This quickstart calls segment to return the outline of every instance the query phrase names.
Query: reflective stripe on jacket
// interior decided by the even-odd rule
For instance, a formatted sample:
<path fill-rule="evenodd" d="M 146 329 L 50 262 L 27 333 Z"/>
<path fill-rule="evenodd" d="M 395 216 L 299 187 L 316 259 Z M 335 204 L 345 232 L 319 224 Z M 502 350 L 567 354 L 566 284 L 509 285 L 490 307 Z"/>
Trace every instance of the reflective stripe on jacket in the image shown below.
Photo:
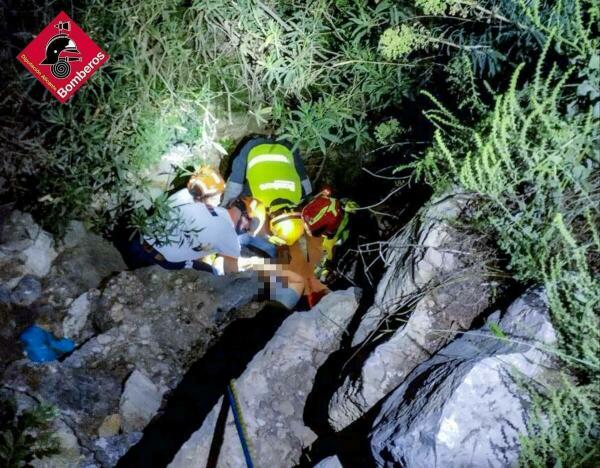
<path fill-rule="evenodd" d="M 302 191 L 301 180 L 294 163 L 294 157 L 290 149 L 283 145 L 275 143 L 276 144 L 260 144 L 251 149 L 248 154 L 247 161 L 246 176 L 252 195 L 267 206 L 271 205 L 274 200 L 281 199 L 290 200 L 294 205 L 299 204 L 302 198 Z"/>
<path fill-rule="evenodd" d="M 231 175 L 227 181 L 226 188 L 221 206 L 227 206 L 229 202 L 241 195 L 251 195 L 257 197 L 263 196 L 266 200 L 289 197 L 292 192 L 292 181 L 293 183 L 293 192 L 300 190 L 302 199 L 313 191 L 303 163 L 298 151 L 291 151 L 291 145 L 284 141 L 277 141 L 263 137 L 258 137 L 250 140 L 243 146 L 233 161 Z M 279 175 L 279 169 L 286 172 L 282 177 L 273 178 L 272 175 Z M 250 180 L 249 171 L 256 172 L 256 177 Z M 255 163 L 249 164 L 251 152 Z M 295 175 L 289 176 L 290 169 L 294 171 Z M 288 164 L 290 160 L 290 153 L 292 165 Z M 259 188 L 260 184 L 263 184 L 263 189 Z M 298 185 L 298 177 L 301 181 Z"/>

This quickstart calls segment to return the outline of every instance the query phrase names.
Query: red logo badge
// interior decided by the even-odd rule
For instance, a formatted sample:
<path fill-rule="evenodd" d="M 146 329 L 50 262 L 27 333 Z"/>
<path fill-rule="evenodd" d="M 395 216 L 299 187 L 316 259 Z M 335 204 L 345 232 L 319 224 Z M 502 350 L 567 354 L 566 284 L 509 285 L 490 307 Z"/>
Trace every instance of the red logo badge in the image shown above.
<path fill-rule="evenodd" d="M 101 50 L 74 21 L 62 11 L 20 54 L 17 58 L 61 103 L 65 103 L 109 58 L 108 54 Z"/>

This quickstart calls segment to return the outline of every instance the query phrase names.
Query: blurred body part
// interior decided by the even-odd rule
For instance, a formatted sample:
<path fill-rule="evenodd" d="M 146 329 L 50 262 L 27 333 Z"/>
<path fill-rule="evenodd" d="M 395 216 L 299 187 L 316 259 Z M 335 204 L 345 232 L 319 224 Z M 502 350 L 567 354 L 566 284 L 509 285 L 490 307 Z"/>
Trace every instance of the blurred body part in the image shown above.
<path fill-rule="evenodd" d="M 262 284 L 258 296 L 264 298 L 269 299 L 280 303 L 292 311 L 303 295 L 305 288 L 305 283 L 303 277 L 299 274 L 273 262 L 269 259 L 258 257 L 243 258 L 233 259 L 227 256 L 224 260 L 224 268 L 225 272 L 230 272 L 251 270 L 257 273 L 260 284 Z"/>
<path fill-rule="evenodd" d="M 267 261 L 262 267 L 255 266 L 254 270 L 258 271 L 259 277 L 262 280 L 263 288 L 262 292 L 265 297 L 282 304 L 291 310 L 296 306 L 304 294 L 305 288 L 305 282 L 301 275 L 278 264 L 272 264 Z"/>

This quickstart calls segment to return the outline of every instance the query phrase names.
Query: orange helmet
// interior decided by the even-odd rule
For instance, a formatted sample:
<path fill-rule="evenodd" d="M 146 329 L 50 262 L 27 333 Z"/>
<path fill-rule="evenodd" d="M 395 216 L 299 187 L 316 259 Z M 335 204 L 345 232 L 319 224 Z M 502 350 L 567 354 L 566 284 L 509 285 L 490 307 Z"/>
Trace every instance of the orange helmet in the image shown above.
<path fill-rule="evenodd" d="M 189 180 L 187 186 L 190 193 L 196 200 L 203 201 L 211 197 L 223 194 L 225 187 L 225 181 L 218 171 L 208 166 L 200 166 L 192 175 Z"/>

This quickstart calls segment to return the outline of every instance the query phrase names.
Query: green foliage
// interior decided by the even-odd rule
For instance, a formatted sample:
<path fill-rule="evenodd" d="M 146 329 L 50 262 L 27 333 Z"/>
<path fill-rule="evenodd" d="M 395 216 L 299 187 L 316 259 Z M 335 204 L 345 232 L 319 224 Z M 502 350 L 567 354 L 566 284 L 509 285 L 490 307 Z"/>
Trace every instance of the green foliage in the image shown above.
<path fill-rule="evenodd" d="M 53 435 L 52 424 L 58 413 L 54 407 L 43 405 L 39 405 L 30 410 L 26 410 L 18 415 L 13 401 L 0 400 L 0 465 L 9 468 L 15 468 L 25 466 L 34 458 L 41 458 L 58 453 L 60 447 L 58 439 Z"/>
<path fill-rule="evenodd" d="M 97 229 L 108 232 L 120 217 L 142 212 L 154 203 L 163 187 L 153 185 L 156 174 L 173 165 L 181 170 L 205 161 L 214 161 L 227 150 L 218 142 L 232 140 L 222 125 L 234 116 L 254 116 L 260 130 L 282 135 L 298 146 L 317 176 L 329 179 L 333 173 L 321 162 L 338 160 L 341 165 L 360 167 L 385 136 L 379 120 L 417 94 L 435 74 L 447 75 L 450 87 L 467 110 L 483 112 L 482 93 L 475 83 L 479 73 L 495 74 L 506 64 L 503 48 L 510 46 L 518 59 L 535 55 L 548 27 L 559 27 L 569 11 L 566 7 L 502 0 L 440 2 L 436 0 L 409 2 L 353 0 L 345 1 L 271 2 L 184 0 L 115 1 L 92 0 L 74 16 L 86 31 L 111 54 L 111 59 L 67 105 L 61 106 L 46 98 L 33 104 L 41 120 L 23 132 L 26 138 L 16 140 L 22 157 L 8 175 L 13 185 L 25 192 L 30 189 L 25 175 L 36 174 L 36 200 L 31 206 L 49 229 L 60 230 L 67 218 L 78 217 Z M 185 144 L 189 151 L 177 161 L 165 160 L 165 153 L 177 144 Z M 578 28 L 564 27 L 565 45 L 583 38 Z M 596 74 L 581 77 L 580 91 L 591 95 Z M 589 1 L 580 0 L 582 13 L 591 9 Z M 466 76 L 468 86 L 460 86 Z"/>
<path fill-rule="evenodd" d="M 336 2 L 313 0 L 307 3 L 280 2 L 152 0 L 145 2 L 92 0 L 74 15 L 85 31 L 111 54 L 108 64 L 63 107 L 46 98 L 39 104 L 42 121 L 34 143 L 47 149 L 33 207 L 49 229 L 59 230 L 67 218 L 77 217 L 100 231 L 109 231 L 119 217 L 139 213 L 156 201 L 157 194 L 151 180 L 169 164 L 183 169 L 226 152 L 219 141 L 229 138 L 220 125 L 235 115 L 253 115 L 263 129 L 289 138 L 309 159 L 330 152 L 353 154 L 372 145 L 372 124 L 368 119 L 369 113 L 402 102 L 414 80 L 409 66 L 382 61 L 377 49 L 377 39 L 384 29 L 397 23 L 402 11 L 393 1 L 370 2 L 363 0 Z M 164 154 L 177 144 L 186 144 L 190 153 L 177 162 L 165 161 Z M 348 158 L 346 164 L 361 164 L 361 158 Z M 16 172 L 15 185 L 22 183 Z"/>
<path fill-rule="evenodd" d="M 414 51 L 424 47 L 428 44 L 429 40 L 422 30 L 420 31 L 415 27 L 403 24 L 398 28 L 392 28 L 388 29 L 380 36 L 379 47 L 382 56 L 389 60 L 393 60 L 404 57 Z"/>
<path fill-rule="evenodd" d="M 145 169 L 153 167 L 171 145 L 182 142 L 197 147 L 196 161 L 202 160 L 202 153 L 214 149 L 213 139 L 215 120 L 210 103 L 220 96 L 210 86 L 216 70 L 209 77 L 198 63 L 198 54 L 192 48 L 186 29 L 180 27 L 182 13 L 176 2 L 151 1 L 140 4 L 136 2 L 116 2 L 112 4 L 98 0 L 87 5 L 81 22 L 85 30 L 111 53 L 110 65 L 93 77 L 93 84 L 82 89 L 69 105 L 57 106 L 49 102 L 42 116 L 58 132 L 46 145 L 50 150 L 50 166 L 63 177 L 42 178 L 40 192 L 46 195 L 42 207 L 49 220 L 63 220 L 67 217 L 80 217 L 100 229 L 107 230 L 124 209 L 136 209 L 143 206 L 147 184 Z M 194 157 L 184 162 L 194 163 Z M 198 82 L 198 76 L 206 79 Z"/>
<path fill-rule="evenodd" d="M 550 9 L 545 8 L 545 2 L 541 0 L 517 1 L 533 27 L 547 37 L 554 35 L 557 46 L 573 57 L 588 57 L 597 52 L 598 43 L 594 36 L 600 14 L 597 0 L 557 0 Z"/>
<path fill-rule="evenodd" d="M 518 88 L 521 66 L 514 74 L 507 92 L 496 97 L 495 109 L 474 129 L 460 124 L 453 115 L 439 104 L 429 116 L 438 127 L 434 146 L 418 166 L 429 180 L 442 177 L 480 196 L 478 224 L 489 229 L 509 259 L 509 268 L 518 280 L 544 283 L 547 292 L 553 323 L 558 333 L 558 353 L 571 371 L 579 376 L 582 382 L 594 382 L 596 386 L 569 384 L 563 389 L 539 396 L 535 401 L 531 437 L 523 445 L 522 462 L 524 466 L 546 466 L 551 463 L 579 462 L 583 456 L 599 457 L 593 449 L 596 435 L 600 427 L 593 413 L 598 410 L 600 366 L 600 274 L 598 232 L 600 224 L 600 155 L 598 151 L 599 127 L 590 103 L 579 102 L 577 109 L 565 115 L 565 104 L 577 99 L 567 81 L 575 74 L 573 68 L 561 73 L 555 65 L 543 79 L 544 56 L 552 44 L 548 42 L 531 83 Z M 556 406 L 559 400 L 568 406 Z"/>
<path fill-rule="evenodd" d="M 391 119 L 381 123 L 375 127 L 375 139 L 379 144 L 384 145 L 392 143 L 394 140 L 404 132 L 404 129 L 400 127 L 400 122 L 396 119 Z"/>
<path fill-rule="evenodd" d="M 480 86 L 479 80 L 475 75 L 473 68 L 473 64 L 470 57 L 466 52 L 455 56 L 450 60 L 447 66 L 447 81 L 454 94 L 463 97 L 457 105 L 458 110 L 466 109 L 470 110 L 478 115 L 484 114 L 487 110 L 487 108 L 481 97 L 482 93 Z"/>
<path fill-rule="evenodd" d="M 565 380 L 563 387 L 549 392 L 543 392 L 531 385 L 529 394 L 533 396 L 532 411 L 528 425 L 529 436 L 520 437 L 521 449 L 521 466 L 526 467 L 564 466 L 581 467 L 591 467 L 598 466 L 600 462 L 600 449 L 597 443 L 598 420 L 597 415 L 599 404 L 598 397 L 598 381 L 585 385 L 575 385 L 571 382 Z"/>
<path fill-rule="evenodd" d="M 368 141 L 367 132 L 362 130 L 367 112 L 398 101 L 411 82 L 408 74 L 398 79 L 397 66 L 380 61 L 377 51 L 370 43 L 398 13 L 392 2 L 383 1 L 374 6 L 365 1 L 339 2 L 333 3 L 322 0 L 314 0 L 301 7 L 294 4 L 256 5 L 245 2 L 224 2 L 219 6 L 206 7 L 205 2 L 195 2 L 192 8 L 202 12 L 207 31 L 205 38 L 210 43 L 216 41 L 232 45 L 230 66 L 253 98 L 247 107 L 260 106 L 260 112 L 278 133 L 286 136 L 306 152 L 322 152 L 345 144 L 360 149 Z M 219 50 L 215 45 L 208 50 Z"/>
<path fill-rule="evenodd" d="M 507 337 L 503 330 L 500 328 L 498 324 L 494 323 L 493 322 L 490 326 L 490 330 L 494 336 L 495 336 L 500 339 L 505 340 L 507 339 Z"/>
<path fill-rule="evenodd" d="M 440 15 L 444 14 L 452 2 L 445 0 L 415 0 L 416 7 L 421 9 L 424 14 L 431 15 Z"/>
<path fill-rule="evenodd" d="M 400 25 L 387 29 L 380 39 L 380 51 L 388 60 L 405 59 L 409 55 L 422 50 L 428 53 L 452 58 L 457 51 L 469 55 L 472 70 L 482 76 L 494 76 L 505 67 L 509 59 L 524 60 L 530 58 L 544 41 L 544 33 L 533 20 L 532 13 L 529 8 L 531 2 L 521 2 L 510 0 L 418 0 L 414 2 L 415 8 L 413 15 Z M 537 8 L 545 17 L 539 22 L 546 25 L 545 18 L 554 14 L 554 8 L 545 2 Z M 473 28 L 465 27 L 465 23 L 469 23 Z"/>

